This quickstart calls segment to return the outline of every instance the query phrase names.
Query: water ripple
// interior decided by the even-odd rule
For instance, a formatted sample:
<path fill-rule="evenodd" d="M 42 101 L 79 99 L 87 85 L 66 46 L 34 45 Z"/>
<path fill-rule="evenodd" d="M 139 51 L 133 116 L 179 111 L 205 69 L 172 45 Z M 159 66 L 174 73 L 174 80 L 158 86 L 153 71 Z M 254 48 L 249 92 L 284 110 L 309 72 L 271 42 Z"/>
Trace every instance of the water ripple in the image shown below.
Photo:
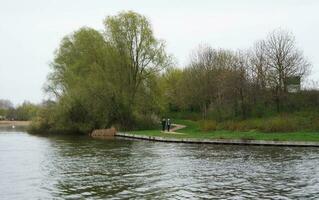
<path fill-rule="evenodd" d="M 112 140 L 96 140 L 88 138 L 68 137 L 40 137 L 32 136 L 22 132 L 6 132 L 0 134 L 0 189 L 1 199 L 319 199 L 319 148 L 313 148 L 269 147 L 178 144 L 116 139 Z"/>

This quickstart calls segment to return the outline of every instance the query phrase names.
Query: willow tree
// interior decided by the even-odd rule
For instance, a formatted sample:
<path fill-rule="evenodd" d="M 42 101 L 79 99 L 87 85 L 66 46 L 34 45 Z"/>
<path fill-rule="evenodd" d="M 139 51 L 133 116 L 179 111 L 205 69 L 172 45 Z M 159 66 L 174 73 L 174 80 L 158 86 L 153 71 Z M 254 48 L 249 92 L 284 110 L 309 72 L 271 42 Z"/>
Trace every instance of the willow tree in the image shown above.
<path fill-rule="evenodd" d="M 109 82 L 109 73 L 115 58 L 111 55 L 112 50 L 105 40 L 101 33 L 91 28 L 82 28 L 63 38 L 59 47 L 55 54 L 55 58 L 51 65 L 52 71 L 48 77 L 48 82 L 46 86 L 46 91 L 54 95 L 57 103 L 56 110 L 56 118 L 53 124 L 54 128 L 65 129 L 75 131 L 86 131 L 95 128 L 108 125 L 110 120 L 111 103 L 110 96 L 113 88 Z M 54 113 L 47 113 L 51 115 Z"/>
<path fill-rule="evenodd" d="M 140 121 L 144 122 L 153 114 L 158 114 L 161 108 L 161 104 L 158 100 L 161 93 L 158 87 L 158 73 L 168 65 L 169 59 L 164 49 L 165 46 L 163 42 L 155 38 L 149 21 L 143 16 L 130 11 L 128 12 L 122 12 L 115 16 L 108 16 L 104 22 L 106 31 L 102 32 L 89 28 L 82 28 L 65 37 L 62 41 L 55 55 L 54 61 L 52 63 L 52 71 L 49 75 L 46 90 L 55 96 L 57 104 L 55 110 L 57 116 L 53 126 L 57 126 L 73 130 L 78 130 L 83 132 L 95 128 L 102 128 L 116 125 L 124 129 L 134 128 Z M 141 115 L 145 118 L 141 120 Z"/>
<path fill-rule="evenodd" d="M 134 101 L 138 90 L 141 84 L 154 73 L 157 73 L 164 69 L 168 64 L 169 58 L 165 52 L 165 48 L 164 42 L 155 38 L 153 32 L 151 25 L 146 17 L 132 11 L 122 12 L 115 16 L 110 16 L 106 18 L 104 22 L 106 29 L 106 38 L 117 51 L 122 58 L 122 62 L 119 68 L 122 73 L 121 76 L 125 79 L 127 88 L 130 92 L 130 103 L 131 105 Z"/>

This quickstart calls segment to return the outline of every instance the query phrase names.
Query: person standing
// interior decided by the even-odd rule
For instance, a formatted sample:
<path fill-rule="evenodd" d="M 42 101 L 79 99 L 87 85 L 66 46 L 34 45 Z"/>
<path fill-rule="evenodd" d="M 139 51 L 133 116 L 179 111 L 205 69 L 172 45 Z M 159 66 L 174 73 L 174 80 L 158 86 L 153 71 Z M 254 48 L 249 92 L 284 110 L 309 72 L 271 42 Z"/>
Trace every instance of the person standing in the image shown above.
<path fill-rule="evenodd" d="M 170 131 L 171 123 L 170 119 L 167 119 L 167 127 L 168 133 Z"/>
<path fill-rule="evenodd" d="M 165 131 L 166 125 L 166 119 L 164 117 L 162 120 L 162 131 Z"/>

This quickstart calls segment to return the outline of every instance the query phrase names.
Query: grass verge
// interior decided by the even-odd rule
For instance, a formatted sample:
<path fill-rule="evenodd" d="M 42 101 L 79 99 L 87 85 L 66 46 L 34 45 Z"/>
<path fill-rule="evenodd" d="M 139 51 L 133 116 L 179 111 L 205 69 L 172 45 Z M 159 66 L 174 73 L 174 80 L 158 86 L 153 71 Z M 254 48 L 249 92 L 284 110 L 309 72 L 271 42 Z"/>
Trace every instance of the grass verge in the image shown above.
<path fill-rule="evenodd" d="M 140 135 L 153 136 L 176 138 L 185 138 L 208 139 L 230 139 L 253 140 L 257 140 L 278 141 L 306 141 L 319 142 L 319 133 L 315 132 L 286 132 L 282 133 L 278 132 L 274 133 L 269 132 L 265 133 L 266 132 L 252 131 L 228 131 L 224 130 L 208 131 L 207 132 L 201 131 L 199 124 L 196 122 L 188 120 L 174 120 L 174 123 L 186 125 L 186 127 L 177 131 L 184 134 L 164 133 L 159 130 L 151 130 L 133 131 L 129 133 Z"/>

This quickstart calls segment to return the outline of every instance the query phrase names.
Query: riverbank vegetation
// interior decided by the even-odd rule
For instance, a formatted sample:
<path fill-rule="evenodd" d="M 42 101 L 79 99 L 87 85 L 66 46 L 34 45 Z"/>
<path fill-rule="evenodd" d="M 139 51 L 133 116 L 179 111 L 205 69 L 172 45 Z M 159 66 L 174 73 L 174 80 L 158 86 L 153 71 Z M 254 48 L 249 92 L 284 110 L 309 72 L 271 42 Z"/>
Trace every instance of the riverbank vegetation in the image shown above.
<path fill-rule="evenodd" d="M 105 28 L 102 32 L 86 27 L 77 30 L 64 38 L 56 52 L 45 89 L 52 96 L 52 100 L 46 102 L 32 124 L 31 130 L 35 132 L 79 132 L 86 133 L 99 128 L 107 128 L 113 126 L 120 130 L 138 130 L 158 128 L 158 124 L 162 116 L 178 119 L 190 119 L 196 121 L 202 132 L 217 133 L 224 130 L 255 133 L 264 132 L 319 131 L 319 94 L 318 90 L 301 87 L 306 77 L 310 72 L 311 65 L 297 45 L 294 36 L 290 32 L 279 29 L 272 32 L 264 39 L 256 42 L 251 49 L 234 51 L 226 49 L 216 49 L 206 44 L 195 48 L 187 66 L 177 67 L 170 55 L 166 53 L 164 41 L 156 38 L 148 19 L 140 14 L 130 11 L 120 13 L 114 16 L 108 16 L 104 21 Z"/>
<path fill-rule="evenodd" d="M 2 120 L 6 120 L 25 121 L 29 121 L 33 119 L 33 118 L 37 116 L 37 112 L 38 112 L 41 106 L 39 105 L 37 105 L 27 101 L 23 102 L 22 104 L 15 107 L 16 106 L 13 106 L 12 102 L 8 100 L 0 99 L 0 121 Z"/>
<path fill-rule="evenodd" d="M 99 31 L 86 27 L 81 28 L 63 39 L 52 63 L 52 71 L 49 75 L 46 90 L 54 96 L 54 101 L 48 102 L 33 124 L 30 130 L 35 130 L 59 132 L 88 132 L 93 129 L 114 126 L 119 129 L 124 130 L 152 127 L 157 118 L 164 108 L 161 91 L 159 85 L 160 73 L 170 65 L 170 57 L 165 51 L 165 46 L 164 42 L 154 37 L 152 28 L 147 18 L 136 13 L 131 11 L 119 13 L 115 16 L 109 16 L 104 20 L 105 30 Z"/>
<path fill-rule="evenodd" d="M 182 129 L 176 131 L 176 133 L 168 132 L 162 132 L 159 130 L 148 130 L 134 131 L 128 132 L 136 135 L 151 136 L 164 137 L 182 139 L 224 139 L 252 140 L 280 141 L 296 141 L 315 142 L 319 142 L 319 134 L 315 132 L 303 131 L 279 132 L 263 132 L 256 130 L 242 130 L 244 131 L 236 130 L 234 131 L 225 129 L 225 127 L 220 127 L 216 129 L 212 130 L 203 130 L 201 124 L 203 122 L 199 122 L 188 120 L 175 120 L 177 123 L 182 124 L 187 126 Z"/>

